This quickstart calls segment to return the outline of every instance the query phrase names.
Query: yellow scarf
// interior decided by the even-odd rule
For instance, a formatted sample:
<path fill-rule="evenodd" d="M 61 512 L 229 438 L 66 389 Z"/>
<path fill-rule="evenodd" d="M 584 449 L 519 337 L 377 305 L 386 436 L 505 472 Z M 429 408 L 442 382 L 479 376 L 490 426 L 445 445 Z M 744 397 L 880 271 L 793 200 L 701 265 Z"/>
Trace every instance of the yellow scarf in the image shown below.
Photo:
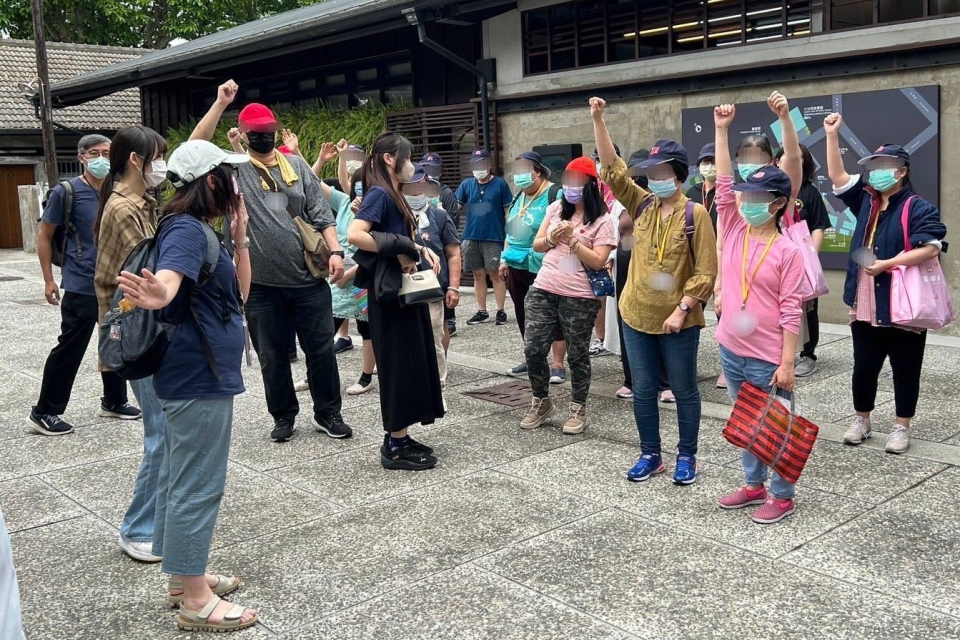
<path fill-rule="evenodd" d="M 264 170 L 267 175 L 271 175 L 267 167 L 279 167 L 283 181 L 288 187 L 300 179 L 291 164 L 286 158 L 284 154 L 277 150 L 274 155 L 275 159 L 273 163 L 267 164 L 261 162 L 251 157 L 250 160 L 253 165 Z M 264 191 L 273 191 L 270 186 L 261 176 L 261 185 Z M 274 182 L 274 188 L 279 191 L 278 185 Z"/>

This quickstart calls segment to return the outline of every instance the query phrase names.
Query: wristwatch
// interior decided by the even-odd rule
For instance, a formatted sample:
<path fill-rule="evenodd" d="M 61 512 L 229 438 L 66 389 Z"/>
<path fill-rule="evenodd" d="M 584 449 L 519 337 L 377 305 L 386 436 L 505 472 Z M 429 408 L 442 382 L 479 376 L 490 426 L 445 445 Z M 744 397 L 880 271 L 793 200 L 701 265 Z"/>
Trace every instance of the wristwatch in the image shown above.
<path fill-rule="evenodd" d="M 684 302 L 682 301 L 678 303 L 678 308 L 683 311 L 683 312 L 688 313 L 691 311 L 691 307 Z"/>
<path fill-rule="evenodd" d="M 344 259 L 345 255 L 344 251 L 340 250 L 336 251 L 331 251 L 331 256 L 338 256 L 342 259 Z"/>

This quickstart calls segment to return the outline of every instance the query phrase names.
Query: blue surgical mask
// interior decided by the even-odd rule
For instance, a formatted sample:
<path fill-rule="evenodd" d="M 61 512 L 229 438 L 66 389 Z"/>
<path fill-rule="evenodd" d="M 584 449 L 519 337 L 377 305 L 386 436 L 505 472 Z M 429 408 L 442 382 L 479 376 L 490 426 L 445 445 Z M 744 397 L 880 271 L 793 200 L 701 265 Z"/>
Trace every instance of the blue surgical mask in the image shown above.
<path fill-rule="evenodd" d="M 362 182 L 358 180 L 355 184 L 354 192 L 356 197 L 362 197 L 363 193 L 363 186 Z"/>
<path fill-rule="evenodd" d="M 533 185 L 534 181 L 532 173 L 524 173 L 522 174 L 516 174 L 513 179 L 516 186 L 520 189 L 526 189 Z"/>
<path fill-rule="evenodd" d="M 576 204 L 582 201 L 583 195 L 583 187 L 573 187 L 563 186 L 563 195 L 565 200 L 571 204 Z"/>
<path fill-rule="evenodd" d="M 93 177 L 99 180 L 106 177 L 110 170 L 110 162 L 107 158 L 101 157 L 97 157 L 87 161 L 86 168 Z"/>
<path fill-rule="evenodd" d="M 741 215 L 750 226 L 760 226 L 770 221 L 773 217 L 769 210 L 771 203 L 763 202 L 756 202 L 750 203 L 746 202 L 742 202 L 740 206 Z"/>
<path fill-rule="evenodd" d="M 670 197 L 674 195 L 678 188 L 676 181 L 673 177 L 669 179 L 659 180 L 648 180 L 648 185 L 651 191 L 658 197 L 662 199 Z"/>
<path fill-rule="evenodd" d="M 895 176 L 897 169 L 893 168 L 877 169 L 870 171 L 868 181 L 869 185 L 879 192 L 884 192 L 896 186 L 898 180 Z"/>
<path fill-rule="evenodd" d="M 746 181 L 748 177 L 756 171 L 765 166 L 761 164 L 745 163 L 738 163 L 738 171 L 742 179 Z"/>

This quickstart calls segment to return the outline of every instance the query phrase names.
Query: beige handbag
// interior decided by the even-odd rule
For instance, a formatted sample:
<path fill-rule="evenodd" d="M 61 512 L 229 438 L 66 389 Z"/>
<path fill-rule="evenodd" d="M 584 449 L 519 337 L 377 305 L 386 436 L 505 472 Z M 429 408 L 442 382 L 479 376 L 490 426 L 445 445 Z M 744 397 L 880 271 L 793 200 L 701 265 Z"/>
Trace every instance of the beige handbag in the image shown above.
<path fill-rule="evenodd" d="M 443 300 L 445 296 L 435 273 L 431 270 L 425 270 L 410 274 L 402 273 L 401 285 L 398 300 L 401 308 L 415 304 L 435 302 Z"/>

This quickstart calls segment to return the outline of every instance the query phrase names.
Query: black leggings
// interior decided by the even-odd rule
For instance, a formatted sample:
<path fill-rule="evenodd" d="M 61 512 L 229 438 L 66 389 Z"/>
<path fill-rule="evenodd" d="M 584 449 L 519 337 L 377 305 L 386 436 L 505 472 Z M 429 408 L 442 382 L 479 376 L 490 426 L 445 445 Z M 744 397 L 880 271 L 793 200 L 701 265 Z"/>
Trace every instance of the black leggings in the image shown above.
<path fill-rule="evenodd" d="M 357 329 L 363 340 L 371 340 L 370 334 L 369 323 L 368 321 L 356 320 Z M 334 332 L 338 332 L 344 322 L 347 322 L 347 319 L 341 318 L 334 318 Z"/>
<path fill-rule="evenodd" d="M 915 414 L 919 395 L 920 379 L 927 332 L 918 333 L 891 327 L 875 327 L 866 322 L 856 321 L 851 324 L 854 353 L 854 366 L 852 380 L 854 407 L 857 412 L 869 412 L 874 409 L 879 375 L 888 355 L 893 373 L 896 416 L 900 418 L 912 418 Z"/>

